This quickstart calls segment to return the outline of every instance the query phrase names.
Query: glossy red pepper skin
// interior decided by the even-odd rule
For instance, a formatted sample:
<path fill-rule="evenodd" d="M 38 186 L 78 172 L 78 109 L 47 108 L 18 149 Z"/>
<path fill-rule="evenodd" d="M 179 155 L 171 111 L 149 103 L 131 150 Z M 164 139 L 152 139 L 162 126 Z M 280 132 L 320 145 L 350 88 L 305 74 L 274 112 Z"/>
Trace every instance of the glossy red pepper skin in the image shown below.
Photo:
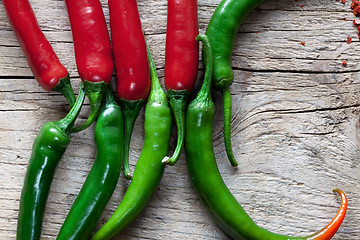
<path fill-rule="evenodd" d="M 113 72 L 113 63 L 110 39 L 106 23 L 101 4 L 99 0 L 65 0 L 71 27 L 74 45 L 76 62 L 78 72 L 85 86 L 85 90 L 89 99 L 91 107 L 91 113 L 87 121 L 81 126 L 74 129 L 74 131 L 80 131 L 91 125 L 91 123 L 95 120 L 100 108 L 106 86 L 111 80 Z"/>
<path fill-rule="evenodd" d="M 168 92 L 170 101 L 170 105 L 174 115 L 177 127 L 177 143 L 176 148 L 172 156 L 163 158 L 163 163 L 174 165 L 179 158 L 184 144 L 185 132 L 185 113 L 189 95 L 195 84 L 198 70 L 199 48 L 199 44 L 196 38 L 199 33 L 198 28 L 197 5 L 197 0 L 168 0 L 167 12 L 166 50 L 165 48 L 165 86 Z"/>
<path fill-rule="evenodd" d="M 77 69 L 82 81 L 97 82 L 103 81 L 106 83 L 110 83 L 113 71 L 113 65 L 110 40 L 105 19 L 100 1 L 98 0 L 65 0 L 71 26 L 74 45 Z"/>
<path fill-rule="evenodd" d="M 142 29 L 140 17 L 138 11 L 136 0 L 108 0 L 109 7 L 111 35 L 113 47 L 113 52 L 115 63 L 115 67 L 117 82 L 117 94 L 120 99 L 124 99 L 129 101 L 136 100 L 146 100 L 150 91 L 150 82 L 149 67 L 145 40 Z"/>
<path fill-rule="evenodd" d="M 5 8 L 9 21 L 25 55 L 32 72 L 34 76 L 42 88 L 47 91 L 52 91 L 50 90 L 61 92 L 68 100 L 71 106 L 75 103 L 75 96 L 71 87 L 68 72 L 64 66 L 62 65 L 50 44 L 40 28 L 35 15 L 28 0 L 2 0 L 3 4 Z"/>
<path fill-rule="evenodd" d="M 123 163 L 125 178 L 131 179 L 131 172 L 129 168 L 129 148 L 132 130 L 136 119 L 150 92 L 150 76 L 146 45 L 144 35 L 142 29 L 136 0 L 109 0 L 110 25 L 116 76 L 117 82 L 117 95 L 120 100 L 120 104 L 123 110 L 125 122 L 125 143 Z"/>
<path fill-rule="evenodd" d="M 198 29 L 197 2 L 196 0 L 168 0 L 167 12 L 167 27 L 166 38 L 165 61 L 165 86 L 167 90 L 172 89 L 172 90 L 181 91 L 183 90 L 192 91 L 196 80 L 198 70 L 199 48 L 199 44 L 196 38 L 199 33 Z"/>

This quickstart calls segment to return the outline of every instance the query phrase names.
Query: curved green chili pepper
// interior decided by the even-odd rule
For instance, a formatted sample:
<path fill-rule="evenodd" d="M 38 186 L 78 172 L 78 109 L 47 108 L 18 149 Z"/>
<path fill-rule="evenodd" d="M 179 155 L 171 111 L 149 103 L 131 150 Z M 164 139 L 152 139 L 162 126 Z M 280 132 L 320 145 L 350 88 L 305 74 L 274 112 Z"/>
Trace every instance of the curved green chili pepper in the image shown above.
<path fill-rule="evenodd" d="M 89 239 L 102 213 L 113 193 L 117 184 L 121 170 L 121 166 L 123 154 L 124 130 L 124 119 L 120 106 L 115 102 L 110 85 L 107 89 L 105 97 L 105 104 L 100 111 L 96 124 L 94 133 L 95 141 L 97 148 L 97 156 L 90 172 L 64 223 L 61 228 L 57 240 L 70 240 Z"/>
<path fill-rule="evenodd" d="M 143 148 L 139 159 L 136 165 L 132 180 L 120 204 L 112 216 L 98 232 L 91 238 L 92 240 L 109 239 L 113 237 L 131 223 L 142 211 L 150 200 L 158 185 L 163 175 L 165 165 L 160 162 L 167 155 L 171 133 L 172 120 L 172 116 L 167 97 L 160 85 L 153 60 L 148 47 L 148 55 L 151 77 L 151 91 L 145 109 L 145 120 L 144 124 L 145 134 L 145 138 Z"/>
<path fill-rule="evenodd" d="M 213 149 L 212 130 L 215 111 L 214 103 L 212 102 L 211 93 L 212 57 L 207 58 L 205 77 L 203 85 L 196 98 L 188 106 L 186 118 L 186 134 L 185 151 L 188 169 L 193 184 L 201 200 L 217 224 L 229 235 L 234 239 L 245 240 L 292 240 L 296 239 L 301 240 L 307 239 L 326 240 L 330 239 L 336 232 L 344 219 L 347 207 L 347 200 L 345 194 L 338 189 L 334 190 L 341 196 L 342 203 L 338 213 L 332 221 L 323 229 L 314 234 L 304 237 L 294 237 L 276 234 L 269 231 L 256 225 L 240 205 L 228 189 L 222 179 L 216 164 L 216 161 Z M 202 39 L 206 52 L 207 56 L 212 56 L 210 45 L 205 35 L 199 35 L 198 39 Z"/>
<path fill-rule="evenodd" d="M 216 9 L 209 22 L 206 32 L 210 42 L 213 52 L 213 57 L 214 69 L 212 77 L 212 86 L 221 91 L 223 97 L 224 119 L 224 139 L 227 156 L 233 166 L 238 166 L 232 152 L 231 141 L 231 113 L 232 109 L 231 99 L 231 95 L 229 87 L 232 83 L 234 78 L 233 72 L 231 66 L 231 60 L 234 42 L 238 29 L 248 14 L 264 0 L 222 0 Z M 206 64 L 206 56 L 203 56 L 203 63 Z"/>
<path fill-rule="evenodd" d="M 85 97 L 85 91 L 81 86 L 78 97 L 73 107 L 65 118 L 56 122 L 48 122 L 44 124 L 34 142 L 32 148 L 32 152 L 27 169 L 21 194 L 17 228 L 17 240 L 35 240 L 40 238 L 42 223 L 47 199 L 57 164 L 66 150 L 70 142 L 70 133 L 73 125 L 80 110 Z"/>

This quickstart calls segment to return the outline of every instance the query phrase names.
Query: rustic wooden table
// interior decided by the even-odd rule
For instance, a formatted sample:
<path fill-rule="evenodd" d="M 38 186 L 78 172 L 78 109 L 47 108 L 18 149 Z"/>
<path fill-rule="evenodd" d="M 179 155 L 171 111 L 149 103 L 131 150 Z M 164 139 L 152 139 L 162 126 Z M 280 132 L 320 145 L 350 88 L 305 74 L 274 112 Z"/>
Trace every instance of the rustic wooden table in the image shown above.
<path fill-rule="evenodd" d="M 253 11 L 239 30 L 234 50 L 233 61 L 235 80 L 231 88 L 233 99 L 232 134 L 234 152 L 240 166 L 231 168 L 224 150 L 220 94 L 213 92 L 217 109 L 214 132 L 214 145 L 219 168 L 227 185 L 243 207 L 258 224 L 274 232 L 293 235 L 305 235 L 324 227 L 338 210 L 340 198 L 332 192 L 332 188 L 340 188 L 348 195 L 349 207 L 345 221 L 333 239 L 340 240 L 360 240 L 360 140 L 359 136 L 360 86 L 360 46 L 357 31 L 352 22 L 355 17 L 350 9 L 350 0 L 346 0 L 346 4 L 333 0 L 267 0 L 261 6 L 261 11 Z M 40 128 L 45 122 L 62 118 L 68 112 L 68 106 L 62 95 L 43 91 L 34 79 L 1 5 L 0 10 L 0 233 L 0 239 L 15 239 L 19 199 L 24 175 L 30 155 L 32 143 Z M 158 190 L 146 209 L 137 220 L 115 239 L 229 239 L 215 224 L 198 199 L 188 176 L 184 155 L 177 165 L 166 169 Z M 55 239 L 63 221 L 86 177 L 95 157 L 95 150 L 92 127 L 85 131 L 73 135 L 72 143 L 58 167 L 51 190 L 44 219 L 42 239 Z M 30 0 L 40 25 L 62 62 L 69 69 L 75 91 L 79 89 L 79 77 L 76 70 L 71 34 L 64 1 L 52 0 Z M 160 77 L 163 82 L 166 23 L 166 0 L 139 0 L 138 4 L 144 30 L 154 57 Z M 131 146 L 131 165 L 133 169 L 141 151 L 143 139 L 143 113 L 142 111 L 134 130 Z M 198 0 L 199 24 L 200 32 L 204 34 L 208 22 L 219 0 Z M 109 218 L 119 203 L 129 183 L 121 177 L 118 186 L 99 223 L 98 228 Z M 78 121 L 84 121 L 89 113 L 89 107 L 87 101 Z M 108 20 L 107 1 L 102 1 L 105 14 Z M 346 43 L 347 37 L 352 37 L 352 44 Z M 174 149 L 175 141 L 173 137 L 170 152 Z M 345 67 L 342 63 L 343 59 L 348 63 Z"/>

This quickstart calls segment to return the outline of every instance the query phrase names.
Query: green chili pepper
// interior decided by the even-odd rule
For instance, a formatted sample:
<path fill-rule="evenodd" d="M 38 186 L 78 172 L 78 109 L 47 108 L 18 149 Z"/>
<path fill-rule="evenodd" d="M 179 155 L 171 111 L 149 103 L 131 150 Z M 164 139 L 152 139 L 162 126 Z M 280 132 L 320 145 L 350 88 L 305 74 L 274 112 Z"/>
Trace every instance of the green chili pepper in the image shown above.
<path fill-rule="evenodd" d="M 120 204 L 110 219 L 105 224 L 92 238 L 92 240 L 109 239 L 113 237 L 127 226 L 140 214 L 151 198 L 157 187 L 163 175 L 165 165 L 160 162 L 167 155 L 171 133 L 172 115 L 171 110 L 169 106 L 167 97 L 159 82 L 154 63 L 150 52 L 148 48 L 148 54 L 151 77 L 151 90 L 145 110 L 145 123 L 144 121 L 145 136 L 144 145 L 139 159 L 136 165 L 132 180 Z"/>
<path fill-rule="evenodd" d="M 233 72 L 231 66 L 231 60 L 233 49 L 234 41 L 239 27 L 249 13 L 264 0 L 222 0 L 216 9 L 209 22 L 206 32 L 210 42 L 213 52 L 213 57 L 214 69 L 212 77 L 213 87 L 221 91 L 223 98 L 224 120 L 224 139 L 227 156 L 233 166 L 238 166 L 232 152 L 231 141 L 231 112 L 232 110 L 231 95 L 229 87 L 232 83 L 234 78 Z M 206 56 L 204 56 L 203 63 L 206 64 Z"/>
<path fill-rule="evenodd" d="M 32 154 L 30 158 L 26 174 L 24 180 L 23 188 L 21 194 L 17 228 L 17 240 L 34 240 L 40 238 L 43 217 L 47 199 L 55 171 L 57 165 L 67 148 L 70 142 L 70 133 L 77 116 L 81 109 L 82 104 L 84 100 L 85 94 L 83 87 L 81 87 L 75 104 L 65 118 L 56 122 L 48 122 L 44 124 L 34 142 L 32 148 Z"/>
<path fill-rule="evenodd" d="M 105 99 L 106 103 L 100 111 L 96 124 L 94 133 L 95 141 L 97 148 L 97 156 L 93 166 L 62 227 L 57 238 L 60 240 L 72 240 L 89 239 L 105 207 L 112 195 L 118 181 L 121 170 L 121 166 L 123 154 L 124 130 L 124 123 L 123 114 L 120 107 L 115 101 L 110 86 L 106 90 Z"/>
<path fill-rule="evenodd" d="M 338 189 L 334 190 L 341 196 L 342 203 L 338 213 L 332 221 L 323 229 L 312 235 L 304 237 L 293 237 L 272 233 L 263 228 L 257 226 L 240 205 L 228 189 L 222 179 L 216 164 L 216 160 L 213 150 L 212 132 L 215 109 L 211 96 L 212 56 L 210 44 L 205 35 L 199 35 L 197 39 L 202 39 L 207 57 L 206 69 L 203 86 L 195 99 L 188 106 L 186 118 L 186 134 L 185 151 L 188 169 L 193 184 L 201 200 L 212 216 L 217 224 L 229 235 L 234 239 L 247 240 L 276 240 L 305 239 L 328 240 L 335 234 L 344 219 L 347 207 L 347 200 L 345 194 Z"/>

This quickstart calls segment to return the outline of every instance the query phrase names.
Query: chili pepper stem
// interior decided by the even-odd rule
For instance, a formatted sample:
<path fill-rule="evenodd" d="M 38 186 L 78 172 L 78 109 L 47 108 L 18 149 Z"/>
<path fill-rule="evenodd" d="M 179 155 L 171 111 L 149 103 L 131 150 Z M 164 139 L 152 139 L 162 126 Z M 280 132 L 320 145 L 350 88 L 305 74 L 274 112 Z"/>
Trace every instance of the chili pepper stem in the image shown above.
<path fill-rule="evenodd" d="M 84 85 L 84 89 L 89 100 L 90 104 L 90 114 L 86 122 L 79 126 L 73 128 L 71 132 L 78 132 L 83 130 L 87 128 L 95 121 L 100 110 L 101 104 L 104 94 L 106 88 L 108 84 L 103 81 L 99 82 L 90 82 L 85 80 L 83 83 Z"/>
<path fill-rule="evenodd" d="M 123 169 L 124 175 L 126 179 L 131 180 L 132 178 L 132 173 L 129 166 L 129 153 L 130 147 L 131 137 L 135 122 L 143 105 L 144 105 L 145 101 L 140 99 L 140 100 L 129 101 L 124 99 L 120 99 L 120 105 L 123 111 L 124 119 L 125 123 L 124 132 L 124 144 Z"/>
<path fill-rule="evenodd" d="M 78 97 L 76 101 L 67 116 L 61 120 L 57 122 L 56 123 L 59 129 L 69 135 L 71 132 L 72 128 L 79 113 L 81 109 L 83 102 L 85 98 L 85 93 L 84 88 L 82 83 L 79 92 Z"/>
<path fill-rule="evenodd" d="M 232 151 L 231 136 L 231 120 L 232 106 L 231 93 L 229 87 L 224 87 L 221 91 L 223 99 L 224 122 L 224 139 L 226 152 L 229 160 L 232 166 L 237 166 L 238 164 L 234 156 Z"/>
<path fill-rule="evenodd" d="M 148 100 L 148 104 L 156 103 L 160 104 L 168 101 L 167 95 L 166 94 L 162 88 L 157 74 L 155 64 L 153 59 L 149 48 L 147 43 L 146 41 L 147 52 L 149 63 L 150 68 L 151 84 L 151 89 Z"/>
<path fill-rule="evenodd" d="M 212 51 L 208 37 L 204 34 L 199 34 L 196 38 L 197 41 L 202 41 L 203 45 L 203 48 L 205 48 L 207 58 L 206 61 L 206 68 L 203 82 L 202 86 L 195 99 L 196 100 L 198 101 L 204 99 L 204 98 L 209 100 L 207 101 L 212 101 L 211 92 L 211 81 L 212 77 L 213 65 Z"/>
<path fill-rule="evenodd" d="M 162 161 L 162 163 L 167 164 L 172 166 L 176 163 L 179 158 L 184 145 L 185 131 L 185 112 L 187 104 L 187 103 L 190 93 L 189 91 L 185 90 L 178 91 L 169 89 L 168 91 L 169 101 L 170 99 L 170 104 L 175 120 L 177 128 L 177 144 L 174 152 L 172 156 L 170 157 L 166 156 Z"/>
<path fill-rule="evenodd" d="M 71 109 L 74 105 L 76 100 L 76 98 L 72 88 L 69 76 L 68 74 L 66 77 L 60 79 L 58 83 L 52 90 L 53 91 L 61 93 L 67 100 L 69 103 Z"/>
<path fill-rule="evenodd" d="M 111 86 L 110 83 L 106 89 L 105 94 L 105 105 L 106 107 L 110 107 L 114 106 L 119 107 L 119 106 L 116 101 L 114 97 L 113 91 Z"/>

